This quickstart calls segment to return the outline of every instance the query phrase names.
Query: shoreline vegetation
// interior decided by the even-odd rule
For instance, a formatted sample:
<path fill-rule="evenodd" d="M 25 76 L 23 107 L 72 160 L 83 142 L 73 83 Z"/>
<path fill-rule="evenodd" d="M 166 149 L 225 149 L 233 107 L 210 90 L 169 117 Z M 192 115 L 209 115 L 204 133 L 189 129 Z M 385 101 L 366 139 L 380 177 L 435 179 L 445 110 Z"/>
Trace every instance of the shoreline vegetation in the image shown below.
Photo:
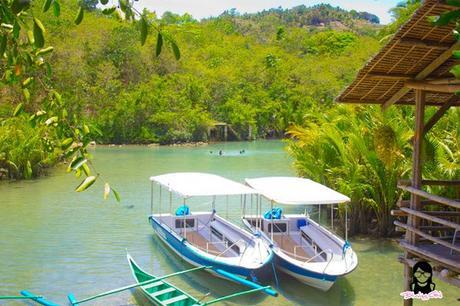
<path fill-rule="evenodd" d="M 126 23 L 115 13 L 107 15 L 95 6 L 85 7 L 85 16 L 76 29 L 73 19 L 78 8 L 72 0 L 61 0 L 60 18 L 41 12 L 43 1 L 37 0 L 31 9 L 47 28 L 46 38 L 55 50 L 46 54 L 47 69 L 29 72 L 34 77 L 47 83 L 49 88 L 44 89 L 39 82 L 16 79 L 13 71 L 1 60 L 0 75 L 10 75 L 11 84 L 0 86 L 0 179 L 26 179 L 39 177 L 48 168 L 62 161 L 70 162 L 69 170 L 86 177 L 77 191 L 85 190 L 98 178 L 89 172 L 90 157 L 74 155 L 92 141 L 117 145 L 121 143 L 147 145 L 154 143 L 184 146 L 205 143 L 211 139 L 240 139 L 287 138 L 287 151 L 293 158 L 296 172 L 335 189 L 351 198 L 350 227 L 351 234 L 364 234 L 382 237 L 395 235 L 391 211 L 405 195 L 397 187 L 397 180 L 409 177 L 412 150 L 413 108 L 398 105 L 383 113 L 378 107 L 368 106 L 337 105 L 333 100 L 353 79 L 358 71 L 412 15 L 420 4 L 419 0 L 407 0 L 391 10 L 396 21 L 386 26 L 379 25 L 375 16 L 364 12 L 348 11 L 323 4 L 310 7 L 300 6 L 289 9 L 276 8 L 253 14 L 240 14 L 234 10 L 227 11 L 219 16 L 198 21 L 188 14 L 180 15 L 167 12 L 160 17 L 149 11 L 141 13 L 147 22 L 158 25 L 180 45 L 180 61 L 176 49 L 158 56 L 158 37 L 142 35 L 144 46 L 139 45 L 138 23 Z M 460 111 L 456 108 L 449 110 L 426 138 L 424 150 L 425 177 L 451 179 L 460 177 Z M 455 195 L 455 190 L 439 191 L 433 186 L 431 191 L 442 196 Z M 43 108 L 58 102 L 56 113 L 47 114 Z M 63 130 L 54 124 L 61 118 L 71 126 Z M 337 216 L 344 222 L 344 205 Z M 427 117 L 435 113 L 436 108 L 428 108 Z M 66 139 L 69 133 L 82 140 Z M 224 125 L 229 129 L 219 130 Z"/>

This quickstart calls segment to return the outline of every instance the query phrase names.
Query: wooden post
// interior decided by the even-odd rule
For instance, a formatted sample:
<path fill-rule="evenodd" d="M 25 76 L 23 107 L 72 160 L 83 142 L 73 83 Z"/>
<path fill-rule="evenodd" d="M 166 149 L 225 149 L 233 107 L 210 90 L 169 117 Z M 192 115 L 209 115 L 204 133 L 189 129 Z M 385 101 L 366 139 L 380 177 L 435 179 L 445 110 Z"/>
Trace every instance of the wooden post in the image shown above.
<path fill-rule="evenodd" d="M 425 98 L 425 92 L 421 90 L 416 90 L 415 126 L 415 131 L 413 141 L 414 142 L 413 155 L 412 176 L 411 185 L 413 188 L 420 189 L 422 188 L 422 162 L 421 157 L 422 153 L 424 122 Z M 406 291 L 410 290 L 410 285 L 412 278 L 412 270 L 409 265 L 405 264 L 404 269 L 404 276 L 405 286 L 404 290 Z M 420 196 L 411 193 L 410 204 L 410 208 L 414 210 L 421 210 L 421 200 Z M 417 242 L 418 238 L 416 234 L 407 230 L 405 239 L 408 244 L 415 245 Z M 416 216 L 410 215 L 407 221 L 409 226 L 416 228 L 418 228 L 420 221 Z M 404 306 L 413 306 L 413 299 L 404 300 Z M 405 258 L 409 259 L 411 256 L 409 252 L 405 251 Z"/>
<path fill-rule="evenodd" d="M 224 141 L 227 141 L 228 135 L 228 128 L 227 123 L 224 127 Z"/>

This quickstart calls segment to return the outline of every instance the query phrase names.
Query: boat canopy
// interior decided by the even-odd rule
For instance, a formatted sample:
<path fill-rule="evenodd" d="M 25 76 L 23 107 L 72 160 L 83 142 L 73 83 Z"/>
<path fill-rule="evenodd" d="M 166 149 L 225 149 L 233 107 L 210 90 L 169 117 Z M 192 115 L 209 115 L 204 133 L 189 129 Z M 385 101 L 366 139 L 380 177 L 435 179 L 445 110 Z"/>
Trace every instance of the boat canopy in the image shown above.
<path fill-rule="evenodd" d="M 315 182 L 309 179 L 294 177 L 261 177 L 263 178 L 245 179 L 246 183 L 268 199 L 280 204 L 295 205 L 332 204 L 349 202 L 350 198 L 323 185 Z"/>
<path fill-rule="evenodd" d="M 150 177 L 150 180 L 156 182 L 174 192 L 185 198 L 195 196 L 210 196 L 233 195 L 253 194 L 257 193 L 254 189 L 242 184 L 217 175 L 206 173 L 182 172 L 184 173 L 172 173 Z"/>

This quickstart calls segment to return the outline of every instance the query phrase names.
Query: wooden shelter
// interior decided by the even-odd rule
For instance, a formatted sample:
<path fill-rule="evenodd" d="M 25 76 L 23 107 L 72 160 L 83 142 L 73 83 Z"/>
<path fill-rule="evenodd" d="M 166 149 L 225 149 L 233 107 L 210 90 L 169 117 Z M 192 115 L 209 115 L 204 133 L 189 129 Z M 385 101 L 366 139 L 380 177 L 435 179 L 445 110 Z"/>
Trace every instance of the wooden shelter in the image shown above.
<path fill-rule="evenodd" d="M 405 291 L 409 290 L 412 277 L 412 266 L 421 259 L 430 262 L 434 270 L 434 276 L 460 288 L 460 201 L 446 198 L 427 192 L 422 188 L 426 185 L 449 186 L 460 187 L 460 181 L 430 180 L 422 180 L 422 160 L 421 156 L 423 137 L 447 111 L 450 107 L 460 106 L 460 97 L 453 93 L 460 91 L 460 82 L 449 71 L 456 64 L 460 62 L 452 57 L 452 52 L 460 48 L 460 44 L 453 35 L 455 24 L 452 23 L 446 26 L 433 26 L 429 21 L 429 16 L 437 16 L 445 12 L 459 9 L 440 0 L 426 0 L 407 23 L 402 26 L 385 47 L 362 68 L 353 82 L 341 94 L 336 100 L 341 103 L 380 104 L 384 110 L 394 104 L 415 106 L 415 131 L 413 141 L 414 148 L 413 153 L 412 177 L 411 181 L 400 181 L 398 187 L 410 193 L 410 200 L 399 202 L 400 209 L 392 212 L 406 221 L 395 221 L 395 225 L 406 232 L 405 238 L 400 241 L 400 245 L 404 250 L 404 255 L 399 258 L 404 265 Z M 439 108 L 432 117 L 425 121 L 425 106 L 435 106 Z M 425 209 L 428 204 L 438 207 L 435 211 Z M 404 305 L 412 305 L 412 300 L 405 300 Z"/>

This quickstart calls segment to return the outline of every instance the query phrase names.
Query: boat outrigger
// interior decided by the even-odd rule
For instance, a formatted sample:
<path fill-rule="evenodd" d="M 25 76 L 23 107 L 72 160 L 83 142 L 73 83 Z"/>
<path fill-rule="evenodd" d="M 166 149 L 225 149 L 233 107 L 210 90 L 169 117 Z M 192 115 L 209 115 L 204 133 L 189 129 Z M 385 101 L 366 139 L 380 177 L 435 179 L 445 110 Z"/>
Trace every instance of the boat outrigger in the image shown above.
<path fill-rule="evenodd" d="M 162 276 L 155 276 L 148 273 L 140 268 L 128 253 L 127 257 L 131 272 L 136 281 L 136 283 L 107 291 L 83 299 L 77 300 L 71 292 L 68 296 L 68 300 L 72 306 L 78 306 L 84 303 L 135 288 L 140 288 L 143 294 L 153 305 L 164 306 L 204 306 L 213 304 L 236 297 L 256 292 L 275 292 L 269 286 L 261 286 L 255 283 L 249 281 L 245 281 L 251 289 L 239 292 L 208 301 L 203 301 L 209 294 L 209 293 L 198 299 L 190 295 L 181 289 L 169 283 L 166 279 L 185 274 L 207 269 L 211 269 L 214 267 L 202 266 Z M 59 306 L 56 304 L 42 304 L 49 306 Z M 28 293 L 34 300 L 42 297 L 35 297 Z M 22 291 L 21 294 L 25 295 Z"/>
<path fill-rule="evenodd" d="M 260 206 L 256 208 L 258 212 L 254 215 L 247 215 L 244 211 L 243 223 L 255 233 L 259 232 L 272 244 L 275 255 L 275 263 L 277 268 L 307 284 L 324 291 L 329 290 L 339 276 L 343 276 L 352 272 L 357 266 L 358 260 L 356 255 L 347 239 L 347 222 L 345 222 L 345 241 L 335 234 L 311 219 L 308 214 L 283 214 L 281 208 L 273 208 L 274 203 L 289 205 L 324 205 L 350 202 L 349 198 L 325 186 L 307 179 L 292 177 L 263 177 L 265 178 L 246 179 L 246 183 L 257 191 L 265 198 L 270 201 L 271 209 L 262 216 Z M 333 228 L 333 210 L 331 205 L 331 219 Z"/>
<path fill-rule="evenodd" d="M 216 175 L 204 173 L 172 173 L 151 177 L 152 189 L 151 208 L 153 213 L 153 181 L 160 185 L 158 208 L 158 213 L 152 214 L 149 218 L 150 223 L 160 239 L 182 258 L 189 263 L 195 266 L 214 266 L 208 271 L 218 276 L 231 279 L 237 282 L 243 278 L 249 278 L 256 280 L 257 273 L 272 263 L 273 253 L 267 241 L 259 236 L 251 233 L 231 223 L 218 215 L 215 208 L 217 197 L 222 196 L 227 199 L 227 212 L 228 210 L 228 196 L 239 196 L 244 203 L 247 195 L 256 193 L 252 188 Z M 190 197 L 212 197 L 212 210 L 208 212 L 190 212 L 187 202 Z M 165 188 L 169 190 L 169 213 L 163 213 L 161 209 L 162 201 L 162 191 Z M 173 215 L 172 209 L 173 205 L 173 192 L 181 198 L 182 204 Z M 232 279 L 231 275 L 238 275 L 238 279 Z M 271 271 L 271 265 L 267 268 Z"/>
<path fill-rule="evenodd" d="M 150 274 L 141 269 L 132 258 L 127 254 L 128 260 L 132 273 L 138 284 L 145 284 L 140 287 L 143 293 L 152 304 L 162 306 L 203 306 L 212 304 L 236 297 L 260 291 L 269 290 L 271 286 L 258 286 L 257 284 L 251 289 L 239 292 L 208 301 L 204 301 L 208 294 L 205 295 L 200 299 L 195 298 L 184 291 L 176 287 L 165 280 L 166 277 L 157 277 Z M 169 277 L 191 272 L 213 268 L 211 267 L 202 266 L 172 274 L 167 277 Z"/>

